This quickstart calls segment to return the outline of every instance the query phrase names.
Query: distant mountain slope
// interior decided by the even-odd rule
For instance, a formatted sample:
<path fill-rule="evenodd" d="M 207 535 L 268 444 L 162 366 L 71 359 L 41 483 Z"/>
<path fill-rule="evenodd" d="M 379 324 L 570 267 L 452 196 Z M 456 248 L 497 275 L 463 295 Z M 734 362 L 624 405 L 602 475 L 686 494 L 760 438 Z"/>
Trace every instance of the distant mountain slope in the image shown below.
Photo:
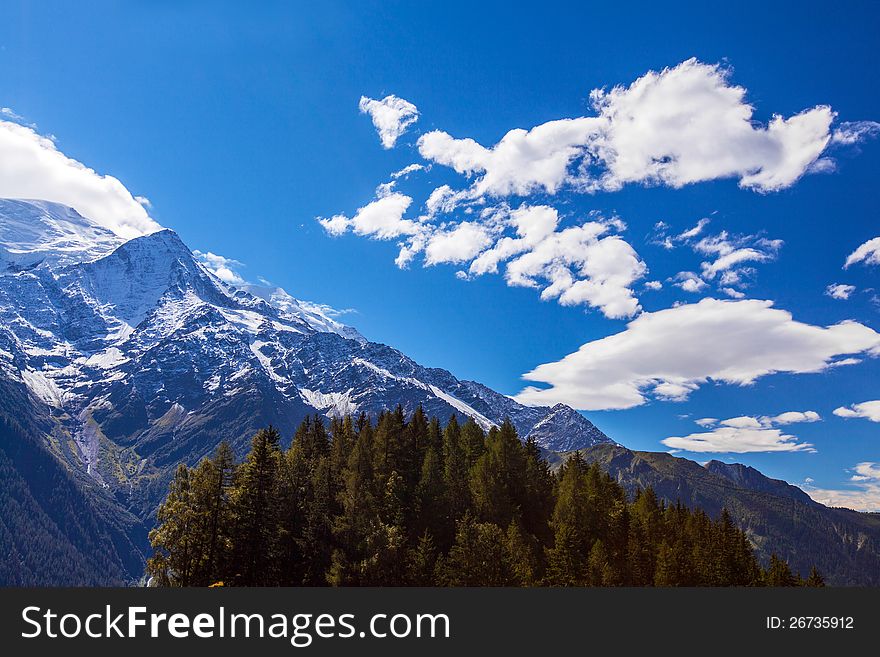
<path fill-rule="evenodd" d="M 69 471 L 50 451 L 51 445 L 44 444 L 44 437 L 51 434 L 47 418 L 37 419 L 38 410 L 25 398 L 0 381 L 0 555 L 0 586 L 123 585 L 135 582 L 144 566 L 143 553 L 146 543 L 146 529 L 93 481 Z"/>
<path fill-rule="evenodd" d="M 14 394 L 45 409 L 51 426 L 33 430 L 66 471 L 83 478 L 84 490 L 95 488 L 148 524 L 178 462 L 194 464 L 226 439 L 242 454 L 253 432 L 271 423 L 282 429 L 288 441 L 300 419 L 313 412 L 329 416 L 364 412 L 374 415 L 400 403 L 408 414 L 420 406 L 445 421 L 453 414 L 470 416 L 486 428 L 510 417 L 522 437 L 533 434 L 542 447 L 555 450 L 579 448 L 610 440 L 583 416 L 566 407 L 529 408 L 478 383 L 460 380 L 444 369 L 423 367 L 392 347 L 367 341 L 360 333 L 327 315 L 320 306 L 299 301 L 279 288 L 229 287 L 208 271 L 172 230 L 162 230 L 126 242 L 67 207 L 42 201 L 0 200 L 0 379 Z"/>
<path fill-rule="evenodd" d="M 619 446 L 598 445 L 580 451 L 588 462 L 597 462 L 629 491 L 650 486 L 662 498 L 671 504 L 679 500 L 687 506 L 701 508 L 715 517 L 726 507 L 736 523 L 748 533 L 760 555 L 766 560 L 775 551 L 805 577 L 814 563 L 832 585 L 880 585 L 880 515 L 826 507 L 814 501 L 801 490 L 782 481 L 769 478 L 752 468 L 738 464 L 726 464 L 711 460 L 705 467 L 692 461 L 662 453 L 632 451 Z"/>

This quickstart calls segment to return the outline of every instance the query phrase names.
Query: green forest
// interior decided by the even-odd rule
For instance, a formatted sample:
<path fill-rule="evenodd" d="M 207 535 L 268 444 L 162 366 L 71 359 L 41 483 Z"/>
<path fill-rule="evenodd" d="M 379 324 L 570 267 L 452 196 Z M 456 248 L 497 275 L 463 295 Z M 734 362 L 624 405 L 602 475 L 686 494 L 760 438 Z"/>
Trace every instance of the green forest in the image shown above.
<path fill-rule="evenodd" d="M 650 488 L 628 498 L 623 488 L 595 464 L 589 465 L 575 452 L 554 473 L 532 440 L 521 441 L 510 421 L 485 432 L 472 418 L 461 424 L 454 415 L 444 428 L 437 418 L 428 419 L 420 408 L 408 419 L 400 407 L 371 421 L 364 415 L 331 420 L 328 427 L 320 416 L 309 417 L 298 427 L 289 449 L 282 449 L 280 432 L 271 426 L 256 433 L 244 462 L 237 463 L 227 443 L 193 468 L 179 465 L 150 537 L 154 551 L 146 570 L 156 586 L 823 586 L 822 576 L 814 569 L 807 581 L 794 574 L 786 562 L 773 556 L 765 569 L 758 563 L 746 534 L 735 526 L 726 511 L 714 520 L 701 511 L 660 502 Z"/>

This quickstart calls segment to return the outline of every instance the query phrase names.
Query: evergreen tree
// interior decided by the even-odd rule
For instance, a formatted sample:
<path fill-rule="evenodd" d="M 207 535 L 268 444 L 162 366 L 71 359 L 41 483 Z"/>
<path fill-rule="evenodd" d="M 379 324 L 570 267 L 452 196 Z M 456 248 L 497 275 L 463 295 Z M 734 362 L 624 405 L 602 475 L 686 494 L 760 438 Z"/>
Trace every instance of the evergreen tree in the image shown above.
<path fill-rule="evenodd" d="M 447 559 L 445 578 L 449 586 L 508 586 L 513 584 L 515 580 L 506 546 L 505 533 L 494 523 L 478 523 L 471 514 L 467 513 L 457 524 L 456 537 Z"/>
<path fill-rule="evenodd" d="M 825 587 L 825 582 L 823 577 L 818 570 L 814 564 L 811 568 L 808 578 L 805 582 L 805 586 L 810 587 L 818 588 Z"/>
<path fill-rule="evenodd" d="M 407 583 L 413 586 L 433 586 L 436 582 L 437 556 L 437 549 L 429 532 L 425 531 L 419 539 L 414 548 L 409 551 L 407 566 Z"/>
<path fill-rule="evenodd" d="M 401 407 L 392 412 L 380 414 L 375 427 L 366 416 L 332 419 L 329 434 L 319 415 L 302 421 L 287 452 L 281 453 L 278 432 L 271 427 L 256 434 L 244 463 L 236 467 L 228 444 L 192 468 L 180 465 L 158 514 L 159 524 L 150 536 L 155 551 L 147 566 L 154 583 L 165 586 L 248 585 L 318 585 L 591 586 L 666 586 L 823 585 L 822 577 L 815 568 L 804 583 L 774 554 L 766 570 L 760 568 L 746 533 L 736 527 L 726 510 L 714 522 L 702 510 L 662 503 L 650 489 L 637 492 L 631 502 L 623 489 L 595 463 L 589 465 L 577 451 L 553 475 L 534 441 L 520 442 L 509 420 L 485 435 L 471 419 L 461 427 L 454 416 L 442 431 L 436 417 L 428 421 L 418 408 L 408 422 Z"/>
<path fill-rule="evenodd" d="M 196 521 L 191 502 L 190 470 L 182 463 L 177 469 L 170 485 L 169 495 L 157 511 L 157 527 L 150 532 L 150 541 L 155 551 L 148 563 L 148 572 L 160 586 L 189 586 L 193 584 L 192 579 L 194 565 L 196 561 L 195 532 Z"/>
<path fill-rule="evenodd" d="M 281 452 L 279 446 L 280 436 L 277 430 L 271 426 L 260 431 L 253 437 L 251 451 L 241 467 L 232 500 L 233 522 L 233 532 L 232 547 L 234 570 L 233 578 L 236 583 L 247 586 L 275 585 L 278 565 L 279 511 L 277 501 L 281 476 Z"/>
<path fill-rule="evenodd" d="M 799 584 L 798 580 L 791 570 L 788 564 L 774 553 L 771 556 L 769 565 L 765 573 L 765 582 L 767 586 L 774 587 L 793 587 Z"/>

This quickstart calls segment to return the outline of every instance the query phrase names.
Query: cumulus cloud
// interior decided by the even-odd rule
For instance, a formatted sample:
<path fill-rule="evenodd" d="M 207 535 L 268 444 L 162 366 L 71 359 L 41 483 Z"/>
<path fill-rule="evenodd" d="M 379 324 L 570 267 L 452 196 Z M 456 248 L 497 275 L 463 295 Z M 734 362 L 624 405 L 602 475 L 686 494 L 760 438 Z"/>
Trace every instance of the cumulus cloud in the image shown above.
<path fill-rule="evenodd" d="M 369 115 L 378 134 L 384 148 L 389 149 L 393 147 L 400 136 L 405 132 L 407 128 L 419 119 L 419 111 L 415 105 L 394 95 L 389 95 L 381 100 L 377 100 L 362 96 L 359 103 L 359 108 L 362 113 Z"/>
<path fill-rule="evenodd" d="M 710 220 L 704 217 L 694 226 L 677 234 L 670 233 L 670 226 L 665 222 L 657 222 L 648 242 L 670 250 L 685 243 L 696 253 L 705 258 L 700 264 L 700 274 L 684 270 L 669 280 L 686 292 L 698 293 L 704 290 L 710 282 L 717 282 L 718 290 L 731 297 L 739 299 L 746 297 L 741 289 L 756 272 L 752 264 L 774 261 L 783 245 L 782 240 L 765 238 L 761 235 L 733 235 L 725 231 L 712 235 L 701 236 Z"/>
<path fill-rule="evenodd" d="M 390 192 L 385 195 L 358 209 L 353 218 L 340 214 L 329 218 L 319 218 L 318 221 L 325 230 L 332 235 L 341 235 L 350 230 L 359 235 L 381 240 L 387 240 L 396 238 L 402 235 L 416 235 L 420 230 L 418 223 L 404 218 L 404 214 L 412 202 L 412 198 L 398 192 Z"/>
<path fill-rule="evenodd" d="M 773 417 L 761 417 L 762 424 L 777 425 L 786 425 L 796 423 L 809 423 L 821 421 L 820 415 L 814 411 L 788 411 Z"/>
<path fill-rule="evenodd" d="M 111 176 L 101 174 L 60 152 L 53 141 L 38 134 L 33 128 L 10 121 L 0 120 L 0 197 L 48 200 L 69 206 L 123 238 L 127 239 L 155 232 L 162 227 L 148 215 L 144 205 L 137 200 L 119 180 Z"/>
<path fill-rule="evenodd" d="M 847 300 L 855 290 L 855 286 L 846 284 L 831 284 L 826 287 L 825 294 L 835 299 L 842 300 Z"/>
<path fill-rule="evenodd" d="M 677 273 L 671 280 L 675 281 L 674 285 L 689 293 L 696 293 L 700 292 L 708 286 L 698 275 L 693 272 L 687 271 L 683 271 Z"/>
<path fill-rule="evenodd" d="M 416 220 L 402 218 L 412 199 L 395 192 L 379 198 L 358 211 L 352 220 L 344 215 L 318 219 L 325 230 L 333 235 L 340 235 L 349 230 L 378 239 L 402 238 L 401 249 L 396 261 L 399 267 L 408 266 L 417 255 L 423 252 L 425 266 L 447 263 L 470 263 L 467 269 L 456 274 L 460 279 L 498 272 L 502 267 L 507 285 L 539 289 L 543 300 L 556 299 L 561 305 L 584 305 L 598 309 L 610 318 L 629 318 L 641 309 L 632 288 L 634 283 L 645 275 L 648 269 L 630 244 L 616 233 L 626 227 L 617 217 L 604 218 L 597 215 L 579 225 L 562 228 L 558 211 L 552 207 L 523 205 L 513 211 L 504 205 L 486 208 L 470 220 L 436 225 L 429 221 L 429 215 Z M 442 204 L 443 189 L 435 190 L 438 204 Z"/>
<path fill-rule="evenodd" d="M 880 355 L 880 333 L 851 320 L 825 327 L 795 321 L 789 312 L 774 308 L 772 302 L 752 299 L 735 301 L 706 298 L 697 303 L 681 305 L 655 312 L 646 312 L 630 322 L 624 331 L 585 344 L 559 361 L 543 364 L 522 376 L 526 380 L 547 384 L 548 388 L 526 387 L 516 397 L 520 402 L 532 405 L 551 405 L 561 402 L 582 410 L 625 409 L 646 403 L 650 397 L 666 400 L 684 400 L 695 390 L 709 382 L 747 385 L 764 376 L 776 373 L 811 373 L 858 362 L 854 355 Z"/>
<path fill-rule="evenodd" d="M 427 241 L 425 249 L 425 262 L 429 265 L 444 263 L 459 263 L 469 261 L 476 257 L 481 251 L 491 243 L 492 238 L 486 228 L 476 223 L 468 222 L 457 223 L 451 230 L 440 230 L 434 233 Z"/>
<path fill-rule="evenodd" d="M 861 245 L 852 253 L 848 256 L 843 267 L 847 268 L 856 263 L 862 263 L 870 265 L 875 265 L 880 264 L 880 236 L 867 241 Z"/>
<path fill-rule="evenodd" d="M 193 253 L 201 264 L 209 271 L 222 281 L 231 285 L 241 285 L 245 283 L 245 279 L 235 270 L 245 266 L 239 261 L 209 252 L 202 252 L 196 249 Z"/>
<path fill-rule="evenodd" d="M 509 131 L 495 146 L 487 147 L 469 138 L 455 138 L 439 129 L 421 136 L 418 145 L 422 157 L 476 178 L 471 192 L 475 195 L 524 195 L 537 190 L 553 194 L 567 184 L 582 191 L 616 190 L 629 183 L 660 184 L 676 187 L 721 178 L 737 178 L 741 187 L 763 192 L 777 191 L 793 184 L 815 164 L 832 139 L 831 126 L 835 116 L 829 107 L 820 105 L 788 118 L 776 115 L 764 126 L 756 122 L 744 88 L 730 84 L 730 70 L 691 59 L 674 67 L 647 73 L 628 86 L 616 86 L 609 90 L 597 89 L 590 94 L 595 116 L 553 120 L 527 130 L 519 128 Z M 836 133 L 839 142 L 863 140 L 871 135 L 871 128 L 857 124 L 843 124 Z"/>
<path fill-rule="evenodd" d="M 403 177 L 406 177 L 411 174 L 420 171 L 427 169 L 425 166 L 418 163 L 413 163 L 397 171 L 393 172 L 390 176 L 392 180 L 397 180 Z"/>
<path fill-rule="evenodd" d="M 841 407 L 837 408 L 833 411 L 834 415 L 844 418 L 862 418 L 874 422 L 880 422 L 880 400 L 874 400 L 853 404 L 848 407 Z"/>
<path fill-rule="evenodd" d="M 607 128 L 590 148 L 605 169 L 598 181 L 603 188 L 616 189 L 627 183 L 640 182 L 659 183 L 678 188 L 692 183 L 722 178 L 738 178 L 740 186 L 766 192 L 787 188 L 801 177 L 827 146 L 834 114 L 828 106 L 818 106 L 788 118 L 776 115 L 765 127 L 753 121 L 753 108 L 745 99 L 746 89 L 729 84 L 729 70 L 692 59 L 675 67 L 648 73 L 627 87 L 618 86 L 609 91 L 595 90 L 591 95 L 595 109 L 607 122 Z"/>
<path fill-rule="evenodd" d="M 569 166 L 576 157 L 583 154 L 585 145 L 602 130 L 603 121 L 595 118 L 554 120 L 529 130 L 517 129 L 511 130 L 493 148 L 486 148 L 470 138 L 457 139 L 444 132 L 437 130 L 425 134 L 418 140 L 419 153 L 426 159 L 451 168 L 463 175 L 480 175 L 473 188 L 474 196 L 486 194 L 496 196 L 525 195 L 538 190 L 554 194 L 569 178 Z"/>
<path fill-rule="evenodd" d="M 427 266 L 450 262 L 461 266 L 454 275 L 465 280 L 489 273 L 503 273 L 508 284 L 538 288 L 543 299 L 598 308 L 609 318 L 630 318 L 642 309 L 631 287 L 648 272 L 644 262 L 621 235 L 623 228 L 603 219 L 562 226 L 546 199 L 563 192 L 588 193 L 617 190 L 628 184 L 681 186 L 723 178 L 736 179 L 743 188 L 770 193 L 790 186 L 822 161 L 833 162 L 822 154 L 832 139 L 833 112 L 822 104 L 790 117 L 775 116 L 764 125 L 756 121 L 744 88 L 731 83 L 730 69 L 690 59 L 676 66 L 646 73 L 631 84 L 591 92 L 592 115 L 552 120 L 534 127 L 509 129 L 494 145 L 432 129 L 417 140 L 417 150 L 426 163 L 415 163 L 395 173 L 377 189 L 377 198 L 351 218 L 346 213 L 318 219 L 329 234 L 339 235 L 349 231 L 375 239 L 397 239 L 400 247 L 395 263 L 406 268 L 421 254 Z M 706 217 L 676 235 L 663 232 L 662 247 L 685 243 L 703 248 L 699 272 L 673 281 L 685 291 L 700 292 L 712 282 L 726 295 L 739 299 L 755 264 L 772 260 L 782 243 L 757 236 L 703 235 L 710 220 Z M 371 116 L 386 147 L 393 145 L 399 134 L 419 116 L 413 104 L 391 95 L 381 101 L 362 97 L 361 110 Z M 413 198 L 395 191 L 398 179 L 433 164 L 448 167 L 462 178 L 442 183 L 417 205 L 418 216 L 403 218 Z M 510 196 L 523 207 L 541 208 L 555 226 L 543 235 L 538 227 L 527 234 L 520 229 Z M 871 126 L 852 123 L 835 126 L 836 143 L 855 143 L 872 135 Z M 644 289 L 659 289 L 659 280 Z"/>
<path fill-rule="evenodd" d="M 845 507 L 859 511 L 872 512 L 880 511 L 880 464 L 873 462 L 861 462 L 854 466 L 850 480 L 850 488 L 842 489 L 826 489 L 816 488 L 810 485 L 804 487 L 805 491 L 817 502 L 834 507 Z"/>

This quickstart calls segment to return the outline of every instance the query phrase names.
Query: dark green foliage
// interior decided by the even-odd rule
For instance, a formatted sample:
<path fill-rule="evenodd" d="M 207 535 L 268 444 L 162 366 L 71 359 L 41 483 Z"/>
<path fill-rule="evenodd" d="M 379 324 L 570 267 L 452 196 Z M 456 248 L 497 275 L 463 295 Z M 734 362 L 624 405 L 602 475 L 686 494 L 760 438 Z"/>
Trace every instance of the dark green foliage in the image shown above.
<path fill-rule="evenodd" d="M 407 423 L 402 407 L 380 415 L 375 425 L 366 418 L 333 420 L 328 433 L 320 416 L 304 420 L 287 452 L 281 452 L 279 432 L 271 428 L 256 433 L 249 456 L 236 468 L 227 446 L 194 468 L 179 467 L 168 496 L 158 511 L 159 527 L 150 535 L 155 551 L 147 567 L 157 584 L 171 586 L 240 585 L 435 586 L 794 586 L 802 583 L 785 562 L 774 556 L 766 572 L 759 567 L 745 533 L 738 529 L 725 511 L 714 522 L 703 512 L 663 503 L 649 487 L 628 499 L 623 488 L 595 463 L 589 464 L 576 452 L 553 475 L 534 442 L 521 443 L 510 421 L 485 433 L 472 419 L 461 425 L 454 416 L 442 431 L 436 419 L 428 420 L 419 408 Z M 807 584 L 820 587 L 823 578 L 815 570 Z"/>
<path fill-rule="evenodd" d="M 0 586 L 87 586 L 132 584 L 130 572 L 142 572 L 144 562 L 139 552 L 146 543 L 146 530 L 89 477 L 78 479 L 42 443 L 40 430 L 31 426 L 18 405 L 20 423 L 0 415 L 0 555 Z M 15 401 L 0 387 L 0 404 Z"/>

